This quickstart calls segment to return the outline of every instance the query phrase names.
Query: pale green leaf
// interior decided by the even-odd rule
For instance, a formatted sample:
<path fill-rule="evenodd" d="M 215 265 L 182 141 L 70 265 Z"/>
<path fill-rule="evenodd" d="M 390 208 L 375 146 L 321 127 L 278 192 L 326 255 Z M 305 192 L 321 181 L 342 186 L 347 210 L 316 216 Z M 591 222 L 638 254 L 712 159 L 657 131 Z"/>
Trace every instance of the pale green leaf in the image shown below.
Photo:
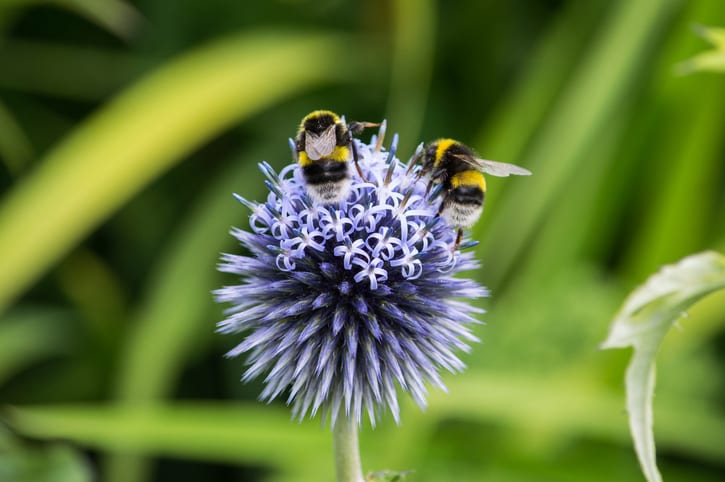
<path fill-rule="evenodd" d="M 641 466 L 647 480 L 651 482 L 658 482 L 662 480 L 656 465 L 653 428 L 652 398 L 654 393 L 655 375 L 654 359 L 659 346 L 667 332 L 692 304 L 713 291 L 725 288 L 725 257 L 715 252 L 706 252 L 687 257 L 676 264 L 667 266 L 651 277 L 628 297 L 613 322 L 607 340 L 603 343 L 602 348 L 621 348 L 633 346 L 634 352 L 626 373 L 627 406 L 630 429 Z"/>
<path fill-rule="evenodd" d="M 721 72 L 725 72 L 725 49 L 723 50 L 710 50 L 695 56 L 683 62 L 677 66 L 678 73 L 687 74 L 699 71 Z"/>
<path fill-rule="evenodd" d="M 247 34 L 226 39 L 192 52 L 149 75 L 87 121 L 54 150 L 29 177 L 5 198 L 0 206 L 0 248 L 3 264 L 0 274 L 0 311 L 73 246 L 138 191 L 182 159 L 188 153 L 231 125 L 294 93 L 321 83 L 335 81 L 352 73 L 343 63 L 349 57 L 344 40 L 337 35 L 286 35 L 276 32 Z"/>
<path fill-rule="evenodd" d="M 694 28 L 695 33 L 706 40 L 710 43 L 715 47 L 721 49 L 725 49 L 725 28 L 715 27 L 708 27 L 700 25 L 695 25 Z"/>
<path fill-rule="evenodd" d="M 9 410 L 11 426 L 23 435 L 44 439 L 66 439 L 82 446 L 114 452 L 158 456 L 162 455 L 187 459 L 208 460 L 229 463 L 254 463 L 285 470 L 293 470 L 308 464 L 310 458 L 321 457 L 326 463 L 331 453 L 331 433 L 314 422 L 293 423 L 286 408 L 275 409 L 258 404 L 210 403 L 187 403 L 152 407 L 101 405 L 54 406 L 13 408 Z M 331 460 L 328 466 L 320 470 L 321 474 L 332 471 Z"/>
<path fill-rule="evenodd" d="M 714 48 L 699 54 L 677 65 L 677 71 L 681 74 L 687 74 L 699 71 L 721 72 L 725 72 L 725 28 L 707 27 L 696 24 L 695 32 L 701 37 L 709 42 Z"/>

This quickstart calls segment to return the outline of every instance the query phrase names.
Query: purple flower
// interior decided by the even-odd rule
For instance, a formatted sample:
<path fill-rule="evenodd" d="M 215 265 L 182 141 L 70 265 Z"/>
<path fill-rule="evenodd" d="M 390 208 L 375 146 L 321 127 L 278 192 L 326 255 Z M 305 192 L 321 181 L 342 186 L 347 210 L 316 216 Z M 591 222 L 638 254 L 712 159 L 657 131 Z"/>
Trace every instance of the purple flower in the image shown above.
<path fill-rule="evenodd" d="M 468 342 L 477 341 L 469 326 L 478 322 L 471 314 L 483 312 L 462 300 L 487 296 L 487 291 L 472 280 L 452 277 L 458 272 L 479 267 L 471 252 L 452 251 L 456 234 L 437 213 L 438 206 L 425 197 L 425 180 L 415 182 L 416 168 L 410 172 L 395 156 L 395 138 L 390 152 L 374 152 L 375 138 L 369 146 L 356 141 L 365 183 L 351 168 L 352 184 L 348 199 L 338 204 L 316 205 L 307 194 L 298 165 L 286 166 L 278 176 L 266 162 L 260 165 L 270 191 L 264 203 L 252 203 L 236 195 L 237 199 L 250 209 L 250 231 L 235 229 L 231 232 L 248 251 L 249 255 L 223 254 L 219 270 L 241 276 L 241 284 L 216 290 L 217 301 L 231 304 L 217 330 L 223 333 L 246 333 L 246 338 L 227 354 L 232 357 L 247 353 L 243 382 L 264 375 L 265 386 L 260 399 L 270 401 L 285 394 L 295 417 L 313 416 L 320 412 L 334 424 L 341 408 L 359 423 L 365 409 L 373 423 L 389 408 L 397 423 L 399 419 L 398 388 L 409 393 L 421 408 L 426 405 L 427 383 L 445 389 L 439 374 L 441 367 L 454 373 L 466 367 L 455 353 L 469 350 Z"/>

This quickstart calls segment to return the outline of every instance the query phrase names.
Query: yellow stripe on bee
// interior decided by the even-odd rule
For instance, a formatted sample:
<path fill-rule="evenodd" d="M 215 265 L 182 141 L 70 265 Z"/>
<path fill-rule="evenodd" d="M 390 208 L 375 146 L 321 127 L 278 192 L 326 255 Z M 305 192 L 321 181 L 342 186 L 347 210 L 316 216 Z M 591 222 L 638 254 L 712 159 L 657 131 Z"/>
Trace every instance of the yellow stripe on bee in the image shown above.
<path fill-rule="evenodd" d="M 452 145 L 457 143 L 457 141 L 450 139 L 441 139 L 436 142 L 436 146 L 437 145 L 434 165 L 438 165 L 442 158 L 444 154 Z"/>
<path fill-rule="evenodd" d="M 332 160 L 342 162 L 347 162 L 350 156 L 350 152 L 348 146 L 336 146 L 330 155 L 324 157 L 325 160 Z M 304 151 L 298 152 L 298 160 L 299 164 L 303 167 L 313 164 L 319 161 L 314 161 L 310 159 Z"/>
<path fill-rule="evenodd" d="M 467 170 L 453 175 L 451 178 L 451 185 L 454 189 L 463 186 L 477 186 L 485 193 L 486 187 L 485 179 L 483 174 L 475 170 Z"/>

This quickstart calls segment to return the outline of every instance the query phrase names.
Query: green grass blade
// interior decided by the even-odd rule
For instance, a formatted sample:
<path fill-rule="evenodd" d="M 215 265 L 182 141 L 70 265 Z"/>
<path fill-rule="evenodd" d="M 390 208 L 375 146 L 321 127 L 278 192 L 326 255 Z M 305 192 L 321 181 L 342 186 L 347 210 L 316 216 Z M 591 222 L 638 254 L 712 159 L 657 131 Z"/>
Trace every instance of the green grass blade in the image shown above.
<path fill-rule="evenodd" d="M 291 424 L 287 408 L 274 409 L 258 405 L 195 403 L 197 402 L 144 408 L 94 405 L 79 406 L 20 407 L 8 409 L 10 426 L 23 435 L 43 439 L 65 439 L 84 446 L 110 452 L 164 456 L 231 463 L 249 462 L 289 471 L 310 464 L 311 459 L 320 458 L 320 480 L 327 480 L 324 473 L 332 474 L 331 434 L 315 423 Z"/>
<path fill-rule="evenodd" d="M 500 200 L 495 211 L 490 212 L 491 219 L 479 248 L 479 253 L 495 253 L 495 260 L 487 264 L 487 282 L 495 286 L 507 274 L 538 226 L 545 217 L 549 205 L 564 188 L 570 176 L 577 168 L 577 162 L 599 132 L 606 128 L 606 122 L 616 106 L 625 99 L 632 87 L 632 83 L 649 45 L 658 30 L 670 17 L 672 10 L 679 4 L 680 0 L 654 0 L 646 2 L 620 2 L 607 21 L 587 56 L 571 79 L 569 86 L 560 99 L 522 165 L 531 169 L 535 175 L 530 178 L 511 180 L 505 198 Z"/>
<path fill-rule="evenodd" d="M 390 129 L 400 134 L 400 153 L 410 153 L 417 143 L 423 121 L 433 66 L 436 25 L 436 2 L 432 0 L 394 0 L 389 7 L 393 10 L 393 55 L 391 67 L 391 78 L 389 98 L 386 113 Z M 401 158 L 409 155 L 403 154 Z"/>
<path fill-rule="evenodd" d="M 653 426 L 652 401 L 655 381 L 655 355 L 664 337 L 686 310 L 700 299 L 713 291 L 725 288 L 725 257 L 712 251 L 687 257 L 674 265 L 668 266 L 649 278 L 645 284 L 635 290 L 627 299 L 613 322 L 608 338 L 602 348 L 614 348 L 635 347 L 626 375 L 627 405 L 630 428 L 642 469 L 648 482 L 660 482 L 662 479 L 656 465 Z"/>
<path fill-rule="evenodd" d="M 219 287 L 221 279 L 215 268 L 221 252 L 237 244 L 228 231 L 231 226 L 246 222 L 249 211 L 232 197 L 233 191 L 251 197 L 250 192 L 240 191 L 250 179 L 256 179 L 259 190 L 263 188 L 263 177 L 252 160 L 248 160 L 242 166 L 233 165 L 210 184 L 207 192 L 197 203 L 196 209 L 189 214 L 188 220 L 175 236 L 176 242 L 169 247 L 166 255 L 150 278 L 151 282 L 146 299 L 139 311 L 121 355 L 121 364 L 116 383 L 118 399 L 136 403 L 154 400 L 168 395 L 175 385 L 184 360 L 190 356 L 192 349 L 199 351 L 206 345 L 202 341 L 213 337 L 215 319 L 209 319 L 209 313 L 214 312 L 212 290 Z M 158 342 L 161 338 L 165 341 L 163 353 L 159 353 Z M 216 312 L 221 316 L 221 307 Z"/>
<path fill-rule="evenodd" d="M 262 160 L 253 151 L 243 156 L 247 161 L 238 166 L 235 162 L 209 184 L 209 188 L 196 203 L 186 222 L 174 237 L 175 241 L 150 277 L 151 282 L 144 302 L 136 316 L 128 337 L 121 348 L 120 366 L 115 385 L 117 398 L 123 403 L 142 405 L 168 396 L 176 385 L 185 362 L 205 351 L 214 331 L 215 312 L 221 317 L 221 308 L 213 309 L 211 290 L 220 287 L 222 282 L 215 268 L 220 253 L 237 244 L 228 233 L 230 226 L 237 225 L 248 216 L 247 209 L 234 200 L 231 193 L 237 192 L 251 199 L 263 197 L 262 175 L 254 161 Z M 137 457 L 115 455 L 108 460 L 106 479 L 110 481 L 144 480 L 147 464 Z M 164 339 L 164 350 L 159 352 L 158 339 Z M 252 193 L 258 189 L 258 196 Z"/>
<path fill-rule="evenodd" d="M 525 70 L 512 87 L 507 91 L 483 128 L 474 145 L 478 147 L 478 152 L 484 157 L 510 163 L 519 162 L 525 151 L 562 88 L 586 46 L 582 39 L 601 21 L 602 5 L 596 5 L 600 2 L 569 2 L 544 34 L 531 55 Z M 487 193 L 487 203 L 498 197 L 498 189 Z"/>
<path fill-rule="evenodd" d="M 626 443 L 628 438 L 620 394 L 592 380 L 590 373 L 559 372 L 548 376 L 500 371 L 495 373 L 478 370 L 446 380 L 449 393 L 432 392 L 426 414 L 421 413 L 414 407 L 404 407 L 406 424 L 426 423 L 427 419 L 449 420 L 455 418 L 480 422 L 488 421 L 548 434 L 564 440 L 585 438 L 619 444 Z M 667 399 L 656 408 L 660 445 L 672 451 L 678 451 L 704 462 L 720 463 L 725 455 L 725 417 L 714 408 L 708 410 L 690 410 L 691 401 L 687 399 Z"/>
<path fill-rule="evenodd" d="M 50 154 L 32 175 L 5 198 L 0 206 L 0 252 L 3 256 L 0 274 L 0 311 L 82 238 L 139 190 L 181 160 L 183 156 L 227 127 L 292 94 L 313 85 L 336 80 L 350 70 L 340 65 L 340 59 L 348 58 L 342 38 L 323 35 L 305 36 L 276 34 L 252 34 L 226 39 L 187 55 L 146 77 L 89 120 Z M 311 50 L 319 54 L 311 57 L 307 55 Z"/>

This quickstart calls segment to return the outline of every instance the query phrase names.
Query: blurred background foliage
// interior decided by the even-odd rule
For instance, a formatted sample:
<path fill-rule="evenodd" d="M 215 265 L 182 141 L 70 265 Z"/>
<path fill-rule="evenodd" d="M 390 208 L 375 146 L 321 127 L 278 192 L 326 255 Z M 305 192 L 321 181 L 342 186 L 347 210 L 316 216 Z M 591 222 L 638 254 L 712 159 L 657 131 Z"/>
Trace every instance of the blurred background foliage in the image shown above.
<path fill-rule="evenodd" d="M 708 73 L 677 75 L 675 66 L 710 47 L 692 32 L 692 25 L 725 25 L 725 3 L 720 0 L 534 0 L 496 1 L 373 0 L 365 2 L 282 0 L 263 2 L 115 0 L 0 0 L 0 481 L 123 482 L 204 480 L 285 482 L 333 480 L 330 433 L 316 421 L 292 423 L 283 404 L 264 405 L 254 401 L 261 385 L 240 385 L 241 362 L 221 357 L 236 341 L 212 333 L 223 309 L 213 304 L 209 291 L 233 280 L 214 271 L 219 251 L 238 251 L 228 233 L 230 225 L 245 226 L 248 213 L 231 198 L 232 191 L 257 200 L 265 194 L 256 163 L 265 159 L 278 168 L 291 161 L 286 142 L 304 113 L 325 107 L 359 120 L 389 119 L 389 131 L 401 133 L 400 157 L 407 158 L 419 141 L 451 135 L 475 147 L 483 157 L 528 166 L 536 175 L 523 179 L 489 179 L 486 213 L 473 230 L 483 268 L 472 274 L 492 289 L 493 297 L 480 303 L 489 310 L 465 374 L 445 377 L 451 393 L 432 393 L 426 414 L 406 403 L 399 428 L 390 420 L 362 435 L 362 457 L 365 470 L 414 469 L 410 481 L 642 481 L 627 430 L 622 379 L 628 353 L 597 350 L 624 295 L 662 264 L 703 249 L 725 250 L 725 76 Z M 697 304 L 659 353 L 655 415 L 660 467 L 667 481 L 721 482 L 725 474 L 725 297 L 721 292 Z"/>

